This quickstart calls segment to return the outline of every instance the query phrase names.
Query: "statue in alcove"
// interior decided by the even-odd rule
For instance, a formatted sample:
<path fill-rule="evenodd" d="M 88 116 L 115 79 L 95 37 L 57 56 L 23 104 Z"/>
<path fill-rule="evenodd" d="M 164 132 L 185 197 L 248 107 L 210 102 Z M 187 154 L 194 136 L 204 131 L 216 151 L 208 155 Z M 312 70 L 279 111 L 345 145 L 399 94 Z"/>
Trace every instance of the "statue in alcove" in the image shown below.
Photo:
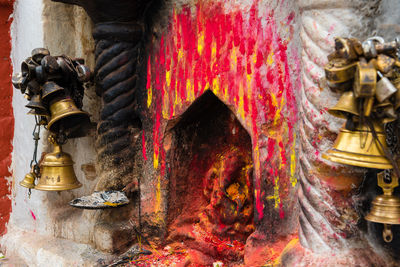
<path fill-rule="evenodd" d="M 240 148 L 233 148 L 218 156 L 217 160 L 208 171 L 205 178 L 204 197 L 209 200 L 209 203 L 199 215 L 201 226 L 210 232 L 223 237 L 232 237 L 244 241 L 250 233 L 254 230 L 252 222 L 253 213 L 252 174 L 252 165 L 251 154 L 245 151 L 241 151 Z"/>

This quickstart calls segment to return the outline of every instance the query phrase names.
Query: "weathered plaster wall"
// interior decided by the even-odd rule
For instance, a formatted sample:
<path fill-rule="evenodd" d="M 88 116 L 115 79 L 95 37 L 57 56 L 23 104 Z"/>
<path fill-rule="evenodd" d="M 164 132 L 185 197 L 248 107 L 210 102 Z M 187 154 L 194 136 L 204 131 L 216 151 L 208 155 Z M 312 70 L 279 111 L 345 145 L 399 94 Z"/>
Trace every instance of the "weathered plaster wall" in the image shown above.
<path fill-rule="evenodd" d="M 73 241 L 69 246 L 73 246 L 74 242 L 87 244 L 91 243 L 93 236 L 94 215 L 97 211 L 85 211 L 73 208 L 68 205 L 68 201 L 80 196 L 92 193 L 96 182 L 94 142 L 92 134 L 84 138 L 69 140 L 68 144 L 63 147 L 66 152 L 70 153 L 75 163 L 74 168 L 76 175 L 83 185 L 81 188 L 71 191 L 57 193 L 32 190 L 32 194 L 29 199 L 27 189 L 18 184 L 29 171 L 29 164 L 32 158 L 34 143 L 32 136 L 34 124 L 34 117 L 27 115 L 26 100 L 20 92 L 14 89 L 13 106 L 13 114 L 15 118 L 15 130 L 12 169 L 13 176 L 12 185 L 12 198 L 13 210 L 8 227 L 8 233 L 2 240 L 2 244 L 9 254 L 21 254 L 20 249 L 21 243 L 30 244 L 25 233 L 32 233 L 32 239 L 49 240 L 56 238 L 64 238 Z M 94 59 L 92 51 L 93 45 L 91 35 L 91 23 L 84 12 L 78 8 L 69 8 L 65 5 L 52 3 L 48 1 L 16 1 L 13 16 L 14 20 L 12 26 L 12 50 L 11 57 L 14 67 L 14 72 L 19 72 L 21 62 L 31 55 L 31 49 L 38 47 L 47 47 L 53 55 L 65 54 L 72 57 L 83 57 L 91 69 L 93 69 Z M 96 122 L 99 107 L 97 98 L 90 87 L 85 93 L 83 109 L 92 114 L 92 120 Z M 47 259 L 51 259 L 52 252 L 39 252 L 40 247 L 28 248 L 20 256 L 25 260 L 32 258 L 33 264 L 40 264 L 42 256 L 48 253 Z M 38 156 L 45 152 L 51 151 L 52 147 L 47 142 L 48 132 L 42 128 Z M 52 246 L 45 246 L 46 241 L 41 243 L 44 249 L 58 251 L 54 241 Z M 82 253 L 90 247 L 84 245 L 75 248 Z"/>
<path fill-rule="evenodd" d="M 47 210 L 41 208 L 46 201 L 43 194 L 34 194 L 28 200 L 27 190 L 18 184 L 30 170 L 29 164 L 33 153 L 33 144 L 32 133 L 34 125 L 34 118 L 26 115 L 25 105 L 26 101 L 22 94 L 13 88 L 13 112 L 15 119 L 15 134 L 13 142 L 13 160 L 12 164 L 13 180 L 12 196 L 13 204 L 13 212 L 11 215 L 9 226 L 9 232 L 14 227 L 21 227 L 27 230 L 33 231 L 46 232 L 46 225 L 50 224 L 48 217 L 46 216 Z M 12 50 L 11 57 L 14 68 L 13 72 L 18 72 L 22 61 L 31 53 L 32 47 L 39 47 L 43 46 L 43 35 L 42 24 L 40 18 L 42 11 L 42 7 L 41 2 L 33 1 L 16 1 L 14 6 L 13 21 L 11 29 L 12 43 Z M 41 139 L 40 152 L 43 149 Z"/>

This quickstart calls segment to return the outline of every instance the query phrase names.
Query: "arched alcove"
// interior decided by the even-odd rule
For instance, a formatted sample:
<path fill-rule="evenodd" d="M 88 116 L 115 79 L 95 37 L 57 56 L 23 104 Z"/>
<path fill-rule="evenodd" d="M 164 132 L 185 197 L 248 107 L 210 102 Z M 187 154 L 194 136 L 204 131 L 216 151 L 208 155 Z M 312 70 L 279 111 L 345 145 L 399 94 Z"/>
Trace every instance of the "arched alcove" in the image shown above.
<path fill-rule="evenodd" d="M 197 228 L 219 240 L 235 240 L 244 243 L 246 239 L 253 230 L 253 216 L 252 151 L 251 138 L 230 109 L 209 90 L 208 90 L 191 105 L 170 130 L 173 138 L 170 156 L 170 175 L 167 224 L 168 224 L 168 242 L 189 240 L 195 246 L 202 246 L 196 241 L 196 237 L 190 237 L 193 227 Z"/>

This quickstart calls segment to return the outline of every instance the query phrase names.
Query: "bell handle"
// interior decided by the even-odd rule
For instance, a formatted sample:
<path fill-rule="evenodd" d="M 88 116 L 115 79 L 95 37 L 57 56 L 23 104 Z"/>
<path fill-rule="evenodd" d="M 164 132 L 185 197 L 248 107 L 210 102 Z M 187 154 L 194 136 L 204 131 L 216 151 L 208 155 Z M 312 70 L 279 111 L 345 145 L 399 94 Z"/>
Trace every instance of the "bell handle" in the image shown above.
<path fill-rule="evenodd" d="M 53 153 L 58 153 L 62 152 L 62 150 L 61 143 L 60 145 L 58 141 L 57 143 L 57 136 L 53 135 L 51 135 L 48 137 L 48 141 L 52 144 L 53 144 Z"/>
<path fill-rule="evenodd" d="M 378 186 L 381 187 L 384 193 L 384 195 L 392 195 L 394 188 L 395 188 L 399 185 L 398 181 L 398 177 L 394 174 L 392 174 L 391 181 L 390 183 L 386 183 L 384 180 L 384 171 L 383 171 L 377 174 L 377 176 Z"/>
<path fill-rule="evenodd" d="M 393 234 L 391 230 L 391 225 L 389 224 L 384 224 L 384 228 L 382 234 L 383 238 L 386 243 L 390 243 L 393 239 Z"/>

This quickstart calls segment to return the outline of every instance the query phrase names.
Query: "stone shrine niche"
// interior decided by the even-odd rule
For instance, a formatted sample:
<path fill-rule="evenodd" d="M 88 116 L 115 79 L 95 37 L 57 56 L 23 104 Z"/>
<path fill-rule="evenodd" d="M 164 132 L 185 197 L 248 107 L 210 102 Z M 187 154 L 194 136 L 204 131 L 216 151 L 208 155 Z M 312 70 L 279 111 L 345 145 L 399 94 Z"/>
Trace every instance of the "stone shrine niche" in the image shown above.
<path fill-rule="evenodd" d="M 173 137 L 170 156 L 170 174 L 168 211 L 167 222 L 168 227 L 167 242 L 171 244 L 184 241 L 185 245 L 213 258 L 226 259 L 237 261 L 242 259 L 244 243 L 253 230 L 253 183 L 252 179 L 253 171 L 251 138 L 230 109 L 209 90 L 208 90 L 193 103 L 170 130 Z"/>

